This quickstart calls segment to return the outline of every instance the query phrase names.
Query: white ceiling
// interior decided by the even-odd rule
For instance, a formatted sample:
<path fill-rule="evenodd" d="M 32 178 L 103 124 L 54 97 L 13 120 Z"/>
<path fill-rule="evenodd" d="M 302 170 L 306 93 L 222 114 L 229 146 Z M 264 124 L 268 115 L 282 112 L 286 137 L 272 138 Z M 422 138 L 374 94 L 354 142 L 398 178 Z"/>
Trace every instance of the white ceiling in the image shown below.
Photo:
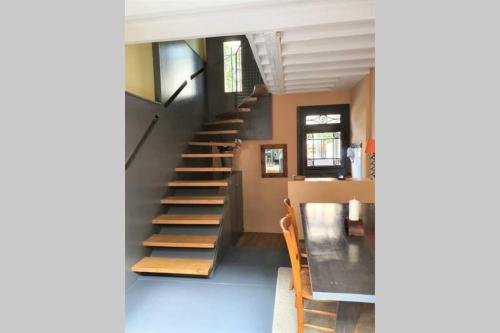
<path fill-rule="evenodd" d="M 374 21 L 375 17 L 374 0 L 197 0 L 126 0 L 125 29 L 126 44 L 232 35 L 246 35 L 249 40 L 262 75 L 271 92 L 278 94 L 311 91 L 320 91 L 343 88 L 350 88 L 374 67 Z"/>
<path fill-rule="evenodd" d="M 374 19 L 328 24 L 260 33 L 246 34 L 251 46 L 263 78 L 269 90 L 276 94 L 312 91 L 324 91 L 343 88 L 351 88 L 374 67 L 375 53 L 375 42 Z"/>

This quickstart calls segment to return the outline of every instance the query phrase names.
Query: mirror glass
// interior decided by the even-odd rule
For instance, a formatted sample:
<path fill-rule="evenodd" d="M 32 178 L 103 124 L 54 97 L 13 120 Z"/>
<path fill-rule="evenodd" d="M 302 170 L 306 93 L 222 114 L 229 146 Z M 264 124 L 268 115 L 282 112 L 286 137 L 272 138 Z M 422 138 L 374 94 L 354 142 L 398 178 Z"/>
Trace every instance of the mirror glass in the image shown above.
<path fill-rule="evenodd" d="M 284 159 L 283 148 L 274 148 L 272 149 L 265 149 L 264 156 L 265 154 L 265 173 L 283 173 L 284 171 Z"/>

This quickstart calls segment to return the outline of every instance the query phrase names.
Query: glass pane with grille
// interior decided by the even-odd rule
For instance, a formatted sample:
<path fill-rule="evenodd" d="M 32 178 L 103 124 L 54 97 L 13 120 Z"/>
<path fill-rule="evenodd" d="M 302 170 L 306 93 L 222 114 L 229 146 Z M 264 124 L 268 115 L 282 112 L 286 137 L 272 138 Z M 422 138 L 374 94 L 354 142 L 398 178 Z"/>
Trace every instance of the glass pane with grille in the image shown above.
<path fill-rule="evenodd" d="M 307 115 L 306 118 L 306 125 L 310 125 L 329 124 L 335 124 L 340 123 L 340 114 L 321 114 L 323 115 L 318 114 L 316 115 Z"/>
<path fill-rule="evenodd" d="M 242 77 L 241 54 L 241 41 L 231 41 L 223 43 L 224 71 L 225 92 L 242 92 Z"/>
<path fill-rule="evenodd" d="M 341 166 L 341 132 L 323 132 L 321 133 L 308 133 L 306 136 L 307 164 L 308 167 L 321 167 Z"/>

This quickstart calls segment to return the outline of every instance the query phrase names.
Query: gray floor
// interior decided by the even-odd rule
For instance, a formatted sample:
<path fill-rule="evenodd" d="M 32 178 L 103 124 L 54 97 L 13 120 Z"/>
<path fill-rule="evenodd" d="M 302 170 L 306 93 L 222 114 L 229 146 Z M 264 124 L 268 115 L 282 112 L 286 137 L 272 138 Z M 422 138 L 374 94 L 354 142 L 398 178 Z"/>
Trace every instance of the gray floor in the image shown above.
<path fill-rule="evenodd" d="M 218 267 L 213 278 L 209 279 L 150 276 L 142 276 L 126 291 L 126 333 L 171 333 L 220 332 L 262 333 L 271 332 L 277 274 L 278 267 L 290 266 L 286 248 L 234 247 L 229 250 Z"/>

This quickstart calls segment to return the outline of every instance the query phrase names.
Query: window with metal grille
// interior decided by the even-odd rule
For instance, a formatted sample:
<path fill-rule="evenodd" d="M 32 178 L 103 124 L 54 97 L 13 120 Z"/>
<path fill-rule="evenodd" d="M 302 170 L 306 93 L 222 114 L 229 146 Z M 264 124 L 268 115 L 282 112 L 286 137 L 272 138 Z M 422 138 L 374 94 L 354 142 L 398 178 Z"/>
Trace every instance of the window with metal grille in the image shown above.
<path fill-rule="evenodd" d="M 233 41 L 228 41 L 223 43 L 224 71 L 225 93 L 242 92 L 242 75 L 241 52 L 241 40 L 235 40 Z"/>
<path fill-rule="evenodd" d="M 311 177 L 331 177 L 348 176 L 350 172 L 349 164 L 346 161 L 346 150 L 350 143 L 350 128 L 349 105 L 328 105 L 322 106 L 299 107 L 297 110 L 298 146 L 298 174 Z"/>

